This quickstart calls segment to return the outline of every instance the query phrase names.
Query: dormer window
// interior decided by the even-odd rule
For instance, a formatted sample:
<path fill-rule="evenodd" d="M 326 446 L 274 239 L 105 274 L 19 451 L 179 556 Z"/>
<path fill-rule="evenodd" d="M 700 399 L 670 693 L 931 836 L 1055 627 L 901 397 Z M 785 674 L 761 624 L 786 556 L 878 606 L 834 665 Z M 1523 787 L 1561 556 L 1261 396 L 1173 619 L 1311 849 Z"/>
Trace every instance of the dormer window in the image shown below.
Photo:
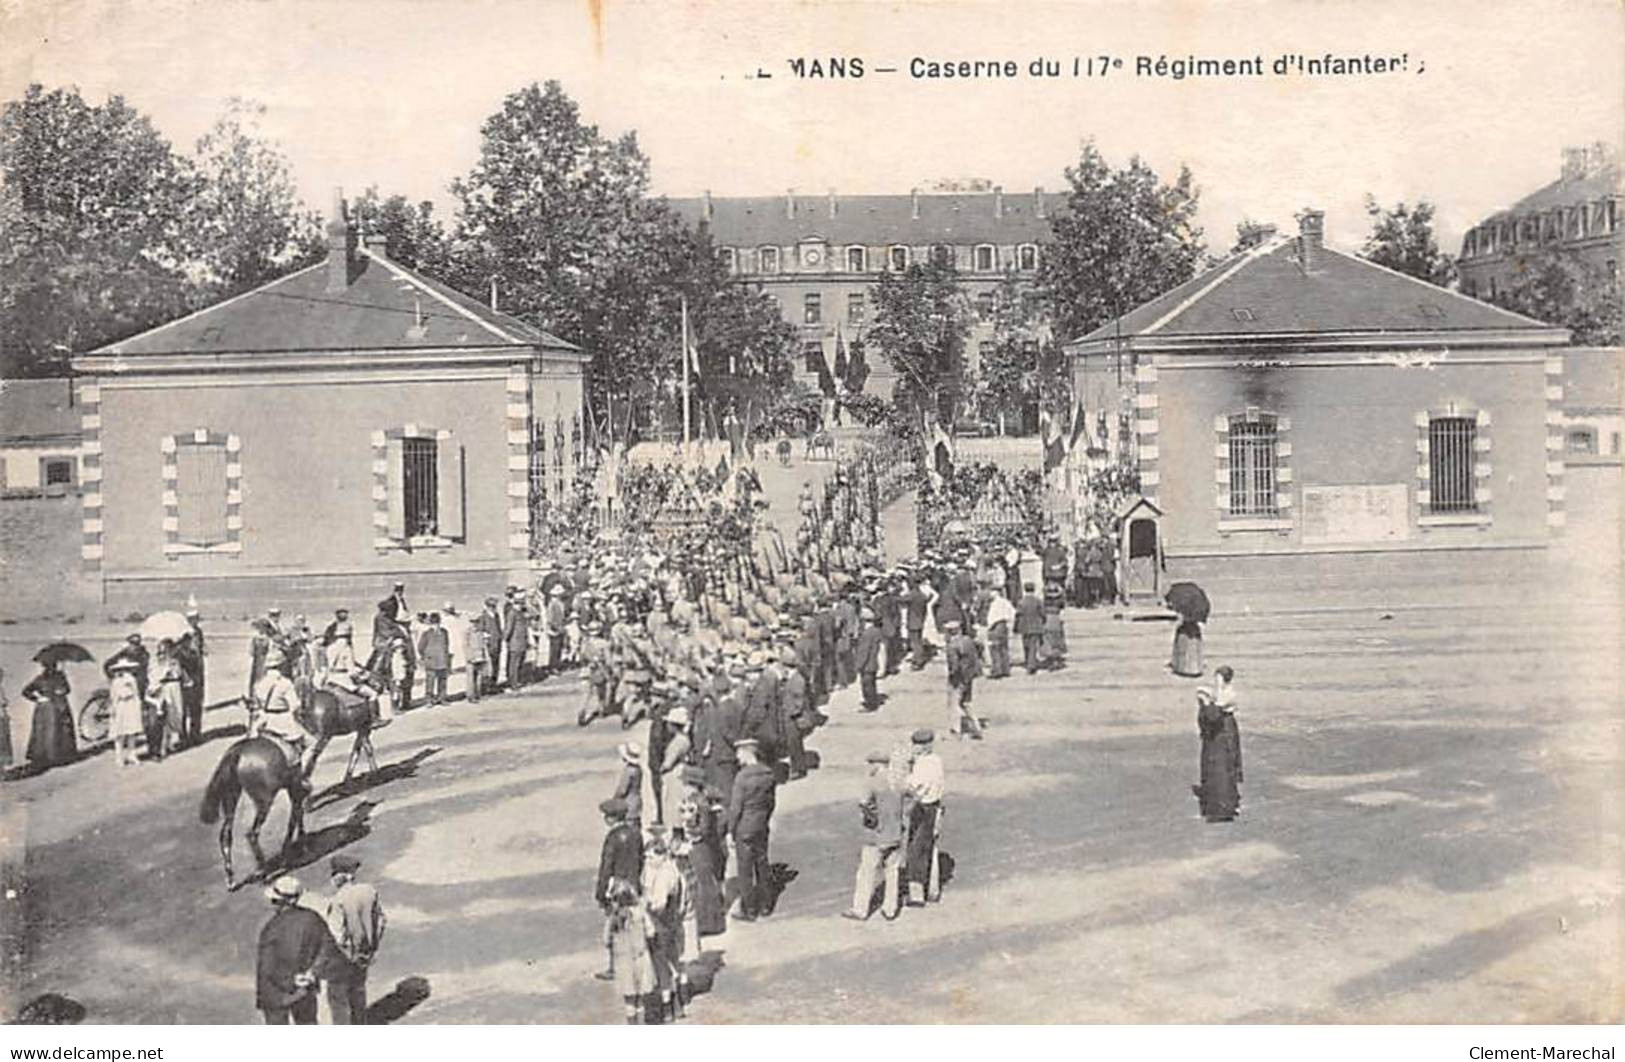
<path fill-rule="evenodd" d="M 847 248 L 847 272 L 865 272 L 867 268 L 866 247 L 855 246 Z"/>
<path fill-rule="evenodd" d="M 930 253 L 931 261 L 935 266 L 951 267 L 954 262 L 952 248 L 944 243 L 932 246 Z"/>
<path fill-rule="evenodd" d="M 766 274 L 776 274 L 780 272 L 780 252 L 778 247 L 763 247 L 758 250 L 759 272 Z"/>
<path fill-rule="evenodd" d="M 905 246 L 898 245 L 888 248 L 888 263 L 891 270 L 897 272 L 905 271 L 909 265 L 909 249 Z"/>
<path fill-rule="evenodd" d="M 991 245 L 979 245 L 975 248 L 974 259 L 975 270 L 979 272 L 992 272 L 996 270 L 997 256 L 996 249 Z"/>
<path fill-rule="evenodd" d="M 737 255 L 735 249 L 730 247 L 723 247 L 718 250 L 718 259 L 730 275 L 734 275 L 738 273 L 737 262 Z"/>
<path fill-rule="evenodd" d="M 1018 267 L 1020 271 L 1029 272 L 1036 270 L 1038 253 L 1037 245 L 1027 244 L 1020 247 L 1018 253 Z"/>

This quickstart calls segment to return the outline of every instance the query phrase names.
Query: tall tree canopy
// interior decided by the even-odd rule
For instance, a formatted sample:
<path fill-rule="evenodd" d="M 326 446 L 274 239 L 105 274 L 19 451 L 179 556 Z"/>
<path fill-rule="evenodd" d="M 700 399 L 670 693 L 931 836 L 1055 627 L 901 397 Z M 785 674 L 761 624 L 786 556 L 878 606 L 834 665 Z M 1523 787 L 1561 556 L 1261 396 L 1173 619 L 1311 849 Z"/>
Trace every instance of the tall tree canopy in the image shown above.
<path fill-rule="evenodd" d="M 1066 206 L 1051 216 L 1052 239 L 1040 260 L 1037 285 L 1049 307 L 1058 338 L 1064 341 L 1086 334 L 1107 321 L 1191 278 L 1203 259 L 1202 233 L 1194 222 L 1199 195 L 1190 171 L 1183 166 L 1172 183 L 1166 183 L 1136 155 L 1125 169 L 1113 169 L 1090 140 L 1084 144 L 1078 162 L 1066 170 L 1068 189 Z"/>
<path fill-rule="evenodd" d="M 631 133 L 612 140 L 582 120 L 578 107 L 556 81 L 515 91 L 483 125 L 481 155 L 470 173 L 451 185 L 460 211 L 451 246 L 451 278 L 464 291 L 485 293 L 496 278 L 499 306 L 582 346 L 593 355 L 591 384 L 598 413 L 613 412 L 618 436 L 632 410 L 672 409 L 679 385 L 680 301 L 686 295 L 703 362 L 731 356 L 735 367 L 753 365 L 761 372 L 713 377 L 712 397 L 732 403 L 744 387 L 788 380 L 789 334 L 764 301 L 732 291 L 708 238 L 687 227 L 663 201 L 648 198 L 648 163 Z"/>
<path fill-rule="evenodd" d="M 197 191 L 189 209 L 189 229 L 194 248 L 194 268 L 205 289 L 200 293 L 205 300 L 223 298 L 255 287 L 319 257 L 324 251 L 320 218 L 301 203 L 289 163 L 278 146 L 264 139 L 259 124 L 266 110 L 262 104 L 233 97 L 223 115 L 197 143 L 194 161 Z"/>
<path fill-rule="evenodd" d="M 184 268 L 192 254 L 188 210 L 199 185 L 187 164 L 145 118 L 117 95 L 98 105 L 89 104 L 73 88 L 48 90 L 33 83 L 21 99 L 8 102 L 0 116 L 0 376 L 56 375 L 67 371 L 69 354 L 109 342 L 165 320 L 188 306 L 190 284 Z"/>
<path fill-rule="evenodd" d="M 384 196 L 374 184 L 352 199 L 350 211 L 364 234 L 386 236 L 390 259 L 410 269 L 418 270 L 438 279 L 446 280 L 451 268 L 449 238 L 441 221 L 435 216 L 433 203 L 426 200 L 413 203 L 400 194 Z"/>
<path fill-rule="evenodd" d="M 934 424 L 951 433 L 970 391 L 964 344 L 970 328 L 971 311 L 952 265 L 934 260 L 926 264 L 914 263 L 901 273 L 885 272 L 872 290 L 875 314 L 865 337 L 895 369 L 898 379 L 893 402 L 928 429 Z"/>
<path fill-rule="evenodd" d="M 1441 287 L 1449 287 L 1457 275 L 1454 259 L 1440 250 L 1433 229 L 1435 206 L 1426 200 L 1418 201 L 1413 207 L 1401 202 L 1392 209 L 1383 208 L 1369 193 L 1366 198 L 1366 210 L 1372 221 L 1372 228 L 1361 250 L 1361 256 L 1372 262 Z"/>
<path fill-rule="evenodd" d="M 286 159 L 260 136 L 257 123 L 263 107 L 235 100 L 190 157 L 178 154 L 142 114 L 117 95 L 98 105 L 86 102 L 76 88 L 47 89 L 36 83 L 0 111 L 0 376 L 65 374 L 72 353 L 93 349 L 284 273 L 318 251 L 316 218 L 299 203 Z"/>

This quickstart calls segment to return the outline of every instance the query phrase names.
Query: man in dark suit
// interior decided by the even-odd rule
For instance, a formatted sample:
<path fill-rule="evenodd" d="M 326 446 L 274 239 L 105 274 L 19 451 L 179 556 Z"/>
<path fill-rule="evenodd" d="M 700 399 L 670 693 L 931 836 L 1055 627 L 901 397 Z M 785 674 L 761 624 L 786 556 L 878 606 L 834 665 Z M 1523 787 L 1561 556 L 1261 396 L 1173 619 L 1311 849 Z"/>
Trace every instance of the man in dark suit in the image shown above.
<path fill-rule="evenodd" d="M 860 618 L 863 624 L 856 641 L 855 660 L 861 684 L 863 710 L 873 712 L 881 706 L 877 682 L 882 646 L 885 640 L 884 636 L 876 623 L 876 614 L 871 610 L 865 609 Z"/>
<path fill-rule="evenodd" d="M 744 673 L 742 668 L 725 677 L 719 674 L 715 690 L 715 709 L 707 714 L 711 715 L 710 738 L 710 754 L 707 763 L 708 781 L 718 792 L 731 795 L 738 770 L 738 761 L 735 750 L 736 743 L 744 737 L 746 706 L 743 683 Z M 725 819 L 722 826 L 729 825 Z"/>
<path fill-rule="evenodd" d="M 628 806 L 625 800 L 612 798 L 599 803 L 607 829 L 602 845 L 600 861 L 593 898 L 606 915 L 603 941 L 608 959 L 607 969 L 594 975 L 598 980 L 614 980 L 613 953 L 611 945 L 611 925 L 613 910 L 611 899 L 611 884 L 616 881 L 629 882 L 635 889 L 640 887 L 643 862 L 642 836 L 627 822 Z"/>
<path fill-rule="evenodd" d="M 805 777 L 807 770 L 807 760 L 803 737 L 813 728 L 806 679 L 796 668 L 796 655 L 787 647 L 782 650 L 777 669 L 779 680 L 778 710 L 780 715 L 780 729 L 785 738 L 791 779 Z"/>
<path fill-rule="evenodd" d="M 1044 605 L 1042 600 L 1035 592 L 1034 584 L 1029 582 L 1024 585 L 1024 592 L 1016 607 L 1015 631 L 1022 639 L 1025 668 L 1029 674 L 1035 674 L 1041 665 L 1041 649 L 1044 624 Z"/>
<path fill-rule="evenodd" d="M 926 661 L 926 651 L 923 634 L 928 612 L 929 597 L 925 590 L 925 584 L 923 578 L 912 586 L 903 601 L 909 645 L 911 650 L 911 668 L 916 671 L 923 669 Z"/>
<path fill-rule="evenodd" d="M 886 676 L 896 675 L 899 671 L 903 655 L 902 614 L 901 596 L 895 581 L 887 583 L 873 601 L 873 607 L 876 614 L 885 652 L 883 672 Z"/>
<path fill-rule="evenodd" d="M 948 674 L 948 716 L 950 733 L 963 734 L 979 741 L 983 736 L 981 726 L 971 710 L 973 682 L 981 673 L 980 657 L 974 640 L 962 631 L 958 621 L 949 621 L 946 629 L 947 641 L 945 652 Z"/>
<path fill-rule="evenodd" d="M 267 1025 L 287 1025 L 291 1017 L 294 1024 L 315 1025 L 317 1006 L 316 983 L 341 972 L 345 963 L 334 942 L 327 924 L 318 913 L 297 904 L 303 889 L 297 878 L 282 875 L 265 892 L 276 911 L 261 929 L 258 946 L 256 977 L 256 1004 Z"/>
<path fill-rule="evenodd" d="M 770 912 L 768 850 L 771 818 L 776 804 L 776 781 L 773 770 L 761 763 L 757 741 L 743 737 L 734 745 L 740 766 L 733 784 L 727 820 L 735 845 L 738 903 L 737 920 L 749 922 Z"/>
<path fill-rule="evenodd" d="M 497 666 L 501 651 L 502 637 L 502 619 L 499 610 L 499 600 L 494 596 L 485 598 L 485 608 L 473 622 L 483 633 L 483 650 L 479 658 L 472 661 L 476 666 L 474 680 L 478 684 L 480 694 L 490 692 L 496 686 Z M 479 699 L 471 696 L 471 700 Z"/>
<path fill-rule="evenodd" d="M 805 680 L 808 689 L 810 706 L 822 706 L 827 700 L 828 691 L 822 683 L 823 673 L 819 640 L 810 618 L 804 618 L 802 629 L 795 642 L 794 649 L 796 660 L 795 666 Z"/>
<path fill-rule="evenodd" d="M 504 641 L 506 656 L 506 678 L 508 691 L 517 691 L 522 685 L 525 661 L 529 646 L 530 616 L 516 592 L 512 592 L 505 608 L 503 620 L 504 626 Z"/>
<path fill-rule="evenodd" d="M 202 742 L 202 723 L 205 700 L 205 679 L 206 659 L 205 639 L 198 608 L 192 604 L 185 613 L 190 629 L 177 648 L 177 655 L 186 674 L 186 682 L 183 686 L 184 721 L 183 736 L 187 745 L 196 745 Z"/>

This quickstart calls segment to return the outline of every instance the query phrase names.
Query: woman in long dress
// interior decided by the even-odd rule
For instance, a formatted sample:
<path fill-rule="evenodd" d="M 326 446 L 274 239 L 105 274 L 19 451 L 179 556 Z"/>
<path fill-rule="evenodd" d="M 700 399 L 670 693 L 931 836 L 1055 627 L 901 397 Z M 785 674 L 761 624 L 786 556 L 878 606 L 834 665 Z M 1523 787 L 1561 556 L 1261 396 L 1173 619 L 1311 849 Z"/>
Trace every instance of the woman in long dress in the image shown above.
<path fill-rule="evenodd" d="M 72 761 L 76 752 L 74 724 L 68 698 L 70 691 L 68 680 L 56 663 L 46 663 L 39 674 L 20 691 L 34 705 L 26 758 L 35 769 L 42 770 Z"/>
<path fill-rule="evenodd" d="M 1218 680 L 1214 689 L 1200 688 L 1197 693 L 1198 709 L 1197 723 L 1201 739 L 1200 784 L 1193 787 L 1203 817 L 1210 822 L 1228 822 L 1234 819 L 1239 809 L 1241 784 L 1243 780 L 1241 745 L 1235 714 L 1236 698 L 1232 684 L 1233 670 L 1227 665 L 1216 669 Z"/>
<path fill-rule="evenodd" d="M 1186 677 L 1200 677 L 1203 673 L 1202 634 L 1200 624 L 1193 620 L 1183 618 L 1175 632 L 1170 667 L 1175 674 Z"/>
<path fill-rule="evenodd" d="M 722 934 L 727 929 L 723 889 L 725 867 L 719 857 L 714 817 L 705 788 L 705 772 L 703 767 L 691 766 L 683 768 L 684 793 L 679 812 L 681 843 L 688 851 L 679 853 L 679 867 L 686 865 L 689 871 L 696 930 L 688 959 L 699 958 L 699 937 Z"/>

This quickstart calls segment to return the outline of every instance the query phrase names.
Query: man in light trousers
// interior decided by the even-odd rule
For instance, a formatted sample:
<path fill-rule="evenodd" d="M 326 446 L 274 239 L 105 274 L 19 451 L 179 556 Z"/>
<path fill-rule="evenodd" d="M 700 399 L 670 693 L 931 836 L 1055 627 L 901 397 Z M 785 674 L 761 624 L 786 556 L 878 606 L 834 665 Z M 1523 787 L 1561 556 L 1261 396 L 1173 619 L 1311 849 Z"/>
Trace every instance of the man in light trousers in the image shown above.
<path fill-rule="evenodd" d="M 859 805 L 863 819 L 860 858 L 855 878 L 852 905 L 842 916 L 857 921 L 868 920 L 879 876 L 884 875 L 884 892 L 881 910 L 886 919 L 894 920 L 900 912 L 900 882 L 902 866 L 903 816 L 903 793 L 892 784 L 888 774 L 889 754 L 875 750 L 867 755 L 869 773 Z"/>

